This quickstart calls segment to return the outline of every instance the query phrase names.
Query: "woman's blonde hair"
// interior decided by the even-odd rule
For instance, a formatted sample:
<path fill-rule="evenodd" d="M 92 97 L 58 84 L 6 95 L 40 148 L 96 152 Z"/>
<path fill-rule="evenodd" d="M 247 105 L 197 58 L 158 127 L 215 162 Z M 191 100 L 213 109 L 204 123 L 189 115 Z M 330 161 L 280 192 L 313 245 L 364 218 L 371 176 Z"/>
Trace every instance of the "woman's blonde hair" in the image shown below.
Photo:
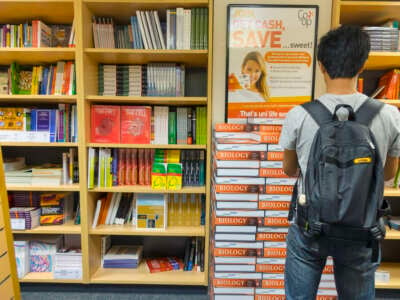
<path fill-rule="evenodd" d="M 249 60 L 252 60 L 256 62 L 260 67 L 261 72 L 261 76 L 260 77 L 256 83 L 256 87 L 264 99 L 264 100 L 268 100 L 270 96 L 269 93 L 269 89 L 266 82 L 266 78 L 267 72 L 265 64 L 262 55 L 257 51 L 252 51 L 254 52 L 249 52 L 245 57 L 242 64 L 242 71 Z"/>

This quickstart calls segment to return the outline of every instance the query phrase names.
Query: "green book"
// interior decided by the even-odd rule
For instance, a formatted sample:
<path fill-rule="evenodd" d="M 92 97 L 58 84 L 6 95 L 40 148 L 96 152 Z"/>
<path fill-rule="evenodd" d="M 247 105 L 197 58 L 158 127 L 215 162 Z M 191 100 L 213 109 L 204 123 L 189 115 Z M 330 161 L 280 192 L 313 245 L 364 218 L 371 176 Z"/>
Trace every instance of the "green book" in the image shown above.
<path fill-rule="evenodd" d="M 195 49 L 200 49 L 200 24 L 201 20 L 200 16 L 201 8 L 197 8 L 196 11 L 196 17 L 195 32 L 196 30 L 195 37 L 196 37 L 195 42 Z"/>
<path fill-rule="evenodd" d="M 191 11 L 191 34 L 190 49 L 196 49 L 195 44 L 195 33 L 196 15 L 196 8 L 192 8 Z"/>
<path fill-rule="evenodd" d="M 177 142 L 177 119 L 176 108 L 172 107 L 171 107 L 169 112 L 168 121 L 168 143 L 171 144 L 176 144 Z"/>
<path fill-rule="evenodd" d="M 208 49 L 208 8 L 204 8 L 204 27 L 203 44 L 203 49 Z"/>
<path fill-rule="evenodd" d="M 99 64 L 98 67 L 98 95 L 103 95 L 104 91 L 104 66 L 103 64 Z"/>

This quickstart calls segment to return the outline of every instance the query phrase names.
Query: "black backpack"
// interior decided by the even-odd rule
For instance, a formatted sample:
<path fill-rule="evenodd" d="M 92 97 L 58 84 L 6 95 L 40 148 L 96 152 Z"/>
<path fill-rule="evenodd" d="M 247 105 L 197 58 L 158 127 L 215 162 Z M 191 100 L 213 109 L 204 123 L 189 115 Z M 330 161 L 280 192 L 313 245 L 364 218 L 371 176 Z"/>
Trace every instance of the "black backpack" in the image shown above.
<path fill-rule="evenodd" d="M 294 191 L 289 219 L 291 220 L 296 206 L 296 222 L 306 235 L 314 237 L 325 236 L 337 239 L 357 241 L 376 242 L 384 238 L 385 234 L 385 228 L 382 217 L 388 214 L 390 210 L 388 203 L 383 198 L 384 187 L 383 166 L 377 145 L 374 136 L 369 127 L 372 120 L 378 113 L 384 104 L 369 97 L 355 113 L 350 105 L 344 104 L 337 105 L 333 114 L 318 100 L 302 104 L 303 108 L 309 113 L 319 126 L 311 147 L 304 182 L 304 190 L 302 195 L 297 195 L 297 183 Z M 339 122 L 336 113 L 341 106 L 349 111 L 348 120 Z"/>

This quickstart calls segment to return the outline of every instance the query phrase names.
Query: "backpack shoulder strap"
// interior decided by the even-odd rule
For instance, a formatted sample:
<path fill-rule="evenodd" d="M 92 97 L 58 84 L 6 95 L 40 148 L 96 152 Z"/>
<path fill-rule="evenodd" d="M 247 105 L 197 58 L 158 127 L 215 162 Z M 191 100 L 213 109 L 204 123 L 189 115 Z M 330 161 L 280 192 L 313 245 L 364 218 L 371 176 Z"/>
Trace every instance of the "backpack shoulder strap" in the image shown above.
<path fill-rule="evenodd" d="M 381 102 L 373 99 L 372 98 L 368 98 L 358 109 L 356 112 L 356 120 L 357 122 L 369 127 L 372 121 L 376 115 L 377 115 L 384 105 L 385 104 Z"/>
<path fill-rule="evenodd" d="M 320 126 L 331 121 L 332 119 L 332 114 L 318 99 L 313 101 L 307 102 L 302 104 L 302 107 L 309 113 L 316 123 Z"/>

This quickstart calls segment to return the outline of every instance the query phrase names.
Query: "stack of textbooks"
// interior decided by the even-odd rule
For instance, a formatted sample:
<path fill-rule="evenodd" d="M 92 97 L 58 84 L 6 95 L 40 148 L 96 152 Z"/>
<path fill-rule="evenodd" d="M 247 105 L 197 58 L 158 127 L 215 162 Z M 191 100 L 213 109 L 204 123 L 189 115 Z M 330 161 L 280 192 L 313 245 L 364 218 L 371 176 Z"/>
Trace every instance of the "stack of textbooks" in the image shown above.
<path fill-rule="evenodd" d="M 0 47 L 12 48 L 49 47 L 75 47 L 75 36 L 74 25 L 56 24 L 58 25 L 46 25 L 42 20 L 32 20 L 30 24 L 27 22 L 23 24 L 0 24 Z"/>
<path fill-rule="evenodd" d="M 21 192 L 9 192 L 8 194 L 10 202 L 11 211 L 18 211 L 22 210 L 33 211 L 39 215 L 35 217 L 35 224 L 39 225 L 61 225 L 68 221 L 73 219 L 73 224 L 80 224 L 80 216 L 79 193 L 47 192 Z M 32 229 L 26 226 L 23 228 L 23 221 L 20 219 L 14 221 L 14 229 Z M 14 213 L 10 215 L 16 218 L 24 218 L 27 222 L 27 217 L 22 213 L 20 214 Z M 32 220 L 32 212 L 31 215 Z"/>
<path fill-rule="evenodd" d="M 9 209 L 10 217 L 10 221 L 12 230 L 28 230 L 33 229 L 39 226 L 40 219 L 40 215 L 41 211 L 40 208 L 28 207 L 12 207 Z"/>
<path fill-rule="evenodd" d="M 8 107 L 0 107 L 0 142 L 20 142 L 24 141 L 35 142 L 76 142 L 78 137 L 77 116 L 77 106 L 69 104 L 59 104 L 58 109 L 38 108 Z"/>
<path fill-rule="evenodd" d="M 117 245 L 119 246 L 112 246 L 103 257 L 103 263 L 102 261 L 103 268 L 125 268 L 134 269 L 138 268 L 142 258 L 143 246 L 123 246 Z"/>
<path fill-rule="evenodd" d="M 82 256 L 81 249 L 73 248 L 61 248 L 56 252 L 55 256 L 55 260 L 54 279 L 82 279 Z"/>
<path fill-rule="evenodd" d="M 39 65 L 35 66 L 29 65 L 21 65 L 15 62 L 12 63 L 11 66 L 0 66 L 0 90 L 1 94 L 21 95 L 76 95 L 76 90 L 75 63 L 72 61 L 59 61 L 54 65 Z"/>
<path fill-rule="evenodd" d="M 370 26 L 365 26 L 362 30 L 366 31 L 370 38 L 371 47 L 371 51 L 398 51 L 399 45 L 399 29 L 394 27 L 388 27 L 378 26 L 374 27 Z"/>
<path fill-rule="evenodd" d="M 155 189 L 165 190 L 168 189 L 180 189 L 184 186 L 204 186 L 205 182 L 205 155 L 203 150 L 192 150 L 132 149 L 88 148 L 88 188 L 101 187 L 121 186 L 128 185 L 151 186 Z M 169 176 L 172 181 L 167 181 Z"/>
<path fill-rule="evenodd" d="M 63 164 L 46 164 L 35 166 L 29 166 L 23 165 L 12 168 L 8 167 L 5 172 L 6 184 L 36 185 L 41 186 L 45 185 L 58 186 L 62 184 L 70 184 L 77 183 L 79 180 L 77 169 L 77 161 L 74 155 L 75 151 L 71 151 L 68 153 L 63 153 Z M 11 164 L 10 159 L 8 159 L 5 164 L 7 165 Z M 14 161 L 22 158 L 15 158 Z"/>
<path fill-rule="evenodd" d="M 214 161 L 212 196 L 212 236 L 211 247 L 212 261 L 211 266 L 213 299 L 238 299 L 243 300 L 264 299 L 285 299 L 284 286 L 284 272 L 286 252 L 286 240 L 289 224 L 287 220 L 291 196 L 296 179 L 288 177 L 282 170 L 283 149 L 278 145 L 279 137 L 285 114 L 267 113 L 273 117 L 262 120 L 269 125 L 255 124 L 215 124 L 213 149 Z M 324 271 L 318 295 L 326 297 L 322 299 L 335 299 L 334 281 L 332 261 L 330 258 Z"/>
<path fill-rule="evenodd" d="M 177 63 L 150 63 L 146 65 L 121 65 L 99 64 L 98 79 L 98 94 L 101 96 L 147 96 L 170 97 L 177 97 L 184 96 L 185 92 L 185 65 Z"/>
<path fill-rule="evenodd" d="M 131 16 L 129 25 L 116 25 L 113 19 L 108 17 L 97 17 L 93 16 L 92 29 L 93 27 L 93 42 L 95 48 L 122 48 L 145 49 L 208 49 L 208 8 L 193 8 L 189 9 L 179 8 L 175 9 L 167 9 L 165 18 L 160 18 L 157 10 L 149 11 L 136 11 L 136 16 Z"/>
<path fill-rule="evenodd" d="M 203 145 L 207 144 L 207 109 L 203 106 L 192 107 L 144 106 L 128 106 L 106 105 L 91 105 L 91 142 L 96 143 L 112 143 L 135 144 L 196 144 Z"/>

